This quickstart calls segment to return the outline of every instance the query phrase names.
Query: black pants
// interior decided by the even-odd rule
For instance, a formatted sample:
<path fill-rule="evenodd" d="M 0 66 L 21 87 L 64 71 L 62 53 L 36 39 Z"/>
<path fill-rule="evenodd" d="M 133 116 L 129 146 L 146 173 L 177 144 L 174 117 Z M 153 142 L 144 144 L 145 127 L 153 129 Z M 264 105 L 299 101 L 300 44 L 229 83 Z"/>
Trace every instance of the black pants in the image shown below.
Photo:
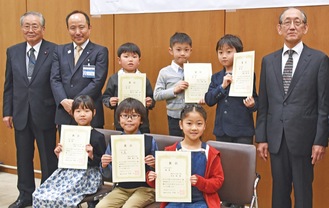
<path fill-rule="evenodd" d="M 294 187 L 294 191 L 295 205 L 296 208 L 312 208 L 312 184 L 314 176 L 313 168 L 311 155 L 293 155 L 291 154 L 287 145 L 285 135 L 283 135 L 282 141 L 279 152 L 275 154 L 270 153 L 273 184 L 272 195 L 272 208 L 291 208 L 291 200 L 290 196 L 292 191 L 292 186 Z"/>
<path fill-rule="evenodd" d="M 29 115 L 29 119 L 25 128 L 21 130 L 15 130 L 16 155 L 17 157 L 17 171 L 18 179 L 17 186 L 20 193 L 20 198 L 28 201 L 32 200 L 32 194 L 35 190 L 34 169 L 33 161 L 34 157 L 34 141 L 36 141 L 38 147 L 41 166 L 41 171 L 42 175 L 41 182 L 42 184 L 57 168 L 58 161 L 56 155 L 54 154 L 54 150 L 56 146 L 56 130 L 55 126 L 49 129 L 41 129 L 33 122 L 31 114 Z"/>
<path fill-rule="evenodd" d="M 183 136 L 183 132 L 180 128 L 179 123 L 180 119 L 173 118 L 169 116 L 168 117 L 167 115 L 168 119 L 169 135 L 174 136 Z"/>

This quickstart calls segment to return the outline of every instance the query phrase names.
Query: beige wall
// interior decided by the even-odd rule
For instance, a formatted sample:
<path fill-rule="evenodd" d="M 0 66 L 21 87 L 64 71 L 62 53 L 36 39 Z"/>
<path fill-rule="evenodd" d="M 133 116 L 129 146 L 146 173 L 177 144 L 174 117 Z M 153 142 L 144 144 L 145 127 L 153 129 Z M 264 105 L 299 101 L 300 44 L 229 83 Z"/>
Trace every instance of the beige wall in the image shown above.
<path fill-rule="evenodd" d="M 283 8 L 258 9 L 238 10 L 234 12 L 218 11 L 187 12 L 148 14 L 106 15 L 91 18 L 92 29 L 91 40 L 109 48 L 110 54 L 109 76 L 116 72 L 119 68 L 116 57 L 116 48 L 125 42 L 134 42 L 141 48 L 142 58 L 140 70 L 146 73 L 154 89 L 159 70 L 170 63 L 172 58 L 168 53 L 169 39 L 172 34 L 177 31 L 186 32 L 191 36 L 193 43 L 193 51 L 190 62 L 212 62 L 214 73 L 221 69 L 216 56 L 215 49 L 216 42 L 223 34 L 228 33 L 239 35 L 243 42 L 245 51 L 256 50 L 256 57 L 255 68 L 258 84 L 261 58 L 265 55 L 283 46 L 282 39 L 276 32 L 276 25 L 278 21 L 278 16 Z M 70 41 L 65 24 L 65 18 L 68 13 L 76 9 L 89 12 L 89 0 L 50 0 L 46 1 L 40 0 L 0 0 L 0 10 L 3 15 L 3 19 L 0 23 L 1 28 L 0 35 L 0 84 L 0 91 L 3 92 L 6 54 L 6 48 L 16 43 L 23 41 L 19 26 L 19 17 L 26 11 L 35 10 L 43 13 L 46 19 L 46 39 L 55 43 L 62 44 Z M 308 15 L 309 21 L 309 31 L 304 40 L 307 45 L 321 50 L 329 54 L 328 27 L 328 18 L 329 6 L 303 7 Z M 329 182 L 327 175 L 329 167 L 329 161 L 328 157 L 315 166 L 314 193 L 314 208 L 320 208 L 328 204 Z M 6 164 L 15 166 L 15 148 L 13 130 L 7 129 L 0 121 L 0 160 Z M 270 207 L 271 195 L 271 179 L 269 162 L 257 161 L 257 170 L 262 176 L 258 190 L 260 207 Z M 152 133 L 168 134 L 167 120 L 164 100 L 156 103 L 155 109 L 150 112 L 151 128 Z M 212 134 L 215 112 L 215 107 L 206 107 L 209 116 L 207 129 L 203 138 L 207 140 L 215 138 Z M 106 121 L 105 128 L 113 129 L 113 112 L 105 108 L 105 115 Z M 36 157 L 36 169 L 39 169 L 39 161 Z M 2 115 L 2 92 L 0 102 L 1 106 L 0 112 Z"/>

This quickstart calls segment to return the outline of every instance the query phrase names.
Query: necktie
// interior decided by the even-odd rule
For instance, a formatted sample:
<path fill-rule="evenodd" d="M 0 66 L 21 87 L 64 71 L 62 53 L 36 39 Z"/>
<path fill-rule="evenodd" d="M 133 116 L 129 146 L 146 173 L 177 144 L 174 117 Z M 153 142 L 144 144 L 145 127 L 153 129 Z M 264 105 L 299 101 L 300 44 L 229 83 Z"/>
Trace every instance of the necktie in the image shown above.
<path fill-rule="evenodd" d="M 289 57 L 285 65 L 283 72 L 283 85 L 285 94 L 287 94 L 287 92 L 289 88 L 292 78 L 293 61 L 293 57 L 292 56 L 294 52 L 294 50 L 287 50 L 289 51 L 285 52 L 289 54 Z"/>
<path fill-rule="evenodd" d="M 33 48 L 31 48 L 28 53 L 28 55 L 27 53 L 29 59 L 28 66 L 27 76 L 29 81 L 30 81 L 33 73 L 34 67 L 36 62 L 36 58 L 34 53 L 35 51 L 35 49 Z"/>
<path fill-rule="evenodd" d="M 75 66 L 78 61 L 81 54 L 82 48 L 82 47 L 77 45 L 75 49 L 76 49 L 75 58 L 74 56 Z"/>
<path fill-rule="evenodd" d="M 178 70 L 178 72 L 182 77 L 184 81 L 184 72 L 183 68 L 179 67 Z"/>

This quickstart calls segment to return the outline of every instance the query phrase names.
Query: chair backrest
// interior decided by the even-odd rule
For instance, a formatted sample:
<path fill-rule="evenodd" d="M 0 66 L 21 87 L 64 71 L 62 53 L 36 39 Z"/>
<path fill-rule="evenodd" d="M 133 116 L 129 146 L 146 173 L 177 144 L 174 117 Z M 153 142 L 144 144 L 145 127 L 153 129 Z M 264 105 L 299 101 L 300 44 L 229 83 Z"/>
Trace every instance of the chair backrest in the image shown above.
<path fill-rule="evenodd" d="M 175 136 L 166 135 L 156 134 L 148 134 L 150 133 L 146 134 L 152 136 L 155 140 L 157 144 L 158 148 L 158 150 L 164 150 L 164 148 L 173 144 L 176 142 L 184 140 L 183 139 L 183 137 Z"/>
<path fill-rule="evenodd" d="M 122 133 L 121 131 L 106 129 L 96 128 L 94 129 L 98 131 L 103 134 L 104 134 L 105 138 L 106 146 L 107 146 L 110 140 L 110 136 L 113 135 L 121 135 Z"/>
<path fill-rule="evenodd" d="M 224 173 L 224 181 L 223 185 L 219 191 L 219 195 L 222 201 L 228 202 L 236 204 L 250 204 L 253 196 L 253 192 L 254 182 L 256 178 L 256 149 L 254 145 L 251 145 L 232 143 L 213 141 L 206 142 L 211 146 L 215 148 L 220 151 L 222 165 Z"/>

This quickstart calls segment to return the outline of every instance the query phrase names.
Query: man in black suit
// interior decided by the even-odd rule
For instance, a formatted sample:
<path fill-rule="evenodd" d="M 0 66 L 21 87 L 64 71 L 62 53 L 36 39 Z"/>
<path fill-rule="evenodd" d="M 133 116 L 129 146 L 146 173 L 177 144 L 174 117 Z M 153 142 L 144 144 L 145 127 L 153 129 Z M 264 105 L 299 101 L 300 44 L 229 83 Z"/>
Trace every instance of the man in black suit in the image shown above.
<path fill-rule="evenodd" d="M 89 95 L 94 100 L 96 108 L 96 114 L 92 121 L 92 126 L 95 127 L 102 128 L 104 124 L 104 116 L 102 102 L 102 88 L 106 80 L 108 69 L 108 48 L 92 43 L 89 39 L 91 29 L 90 20 L 87 14 L 81 11 L 72 11 L 66 18 L 67 28 L 73 42 L 63 45 L 57 46 L 54 51 L 53 63 L 51 71 L 51 85 L 57 106 L 56 111 L 56 116 L 55 120 L 57 125 L 68 124 L 76 124 L 71 115 L 71 108 L 74 97 L 81 95 Z"/>
<path fill-rule="evenodd" d="M 35 189 L 34 170 L 33 162 L 34 152 L 34 138 L 38 147 L 41 164 L 41 168 L 42 176 L 41 183 L 45 181 L 57 168 L 57 158 L 54 152 L 56 144 L 56 127 L 54 122 L 56 105 L 52 93 L 49 79 L 52 62 L 52 57 L 54 46 L 56 45 L 43 39 L 45 28 L 45 20 L 41 13 L 34 12 L 27 12 L 21 17 L 20 22 L 22 32 L 26 41 L 13 46 L 7 49 L 7 57 L 3 101 L 3 121 L 7 127 L 15 129 L 15 137 L 17 160 L 17 167 L 19 196 L 17 200 L 8 207 L 13 208 L 20 208 L 32 205 L 32 194 Z"/>
<path fill-rule="evenodd" d="M 262 61 L 262 65 L 259 92 L 259 104 L 256 127 L 256 142 L 259 143 L 257 149 L 262 159 L 267 160 L 270 152 L 273 183 L 272 196 L 272 208 L 291 208 L 291 200 L 290 195 L 292 191 L 292 184 L 294 188 L 295 207 L 299 208 L 303 207 L 308 208 L 312 207 L 312 184 L 314 176 L 313 169 L 314 164 L 323 158 L 328 141 L 328 114 L 329 110 L 328 93 L 329 63 L 327 55 L 317 50 L 312 49 L 302 43 L 302 37 L 308 32 L 307 18 L 305 13 L 298 9 L 294 8 L 287 8 L 280 16 L 277 28 L 279 35 L 283 35 L 285 47 L 264 57 Z"/>

